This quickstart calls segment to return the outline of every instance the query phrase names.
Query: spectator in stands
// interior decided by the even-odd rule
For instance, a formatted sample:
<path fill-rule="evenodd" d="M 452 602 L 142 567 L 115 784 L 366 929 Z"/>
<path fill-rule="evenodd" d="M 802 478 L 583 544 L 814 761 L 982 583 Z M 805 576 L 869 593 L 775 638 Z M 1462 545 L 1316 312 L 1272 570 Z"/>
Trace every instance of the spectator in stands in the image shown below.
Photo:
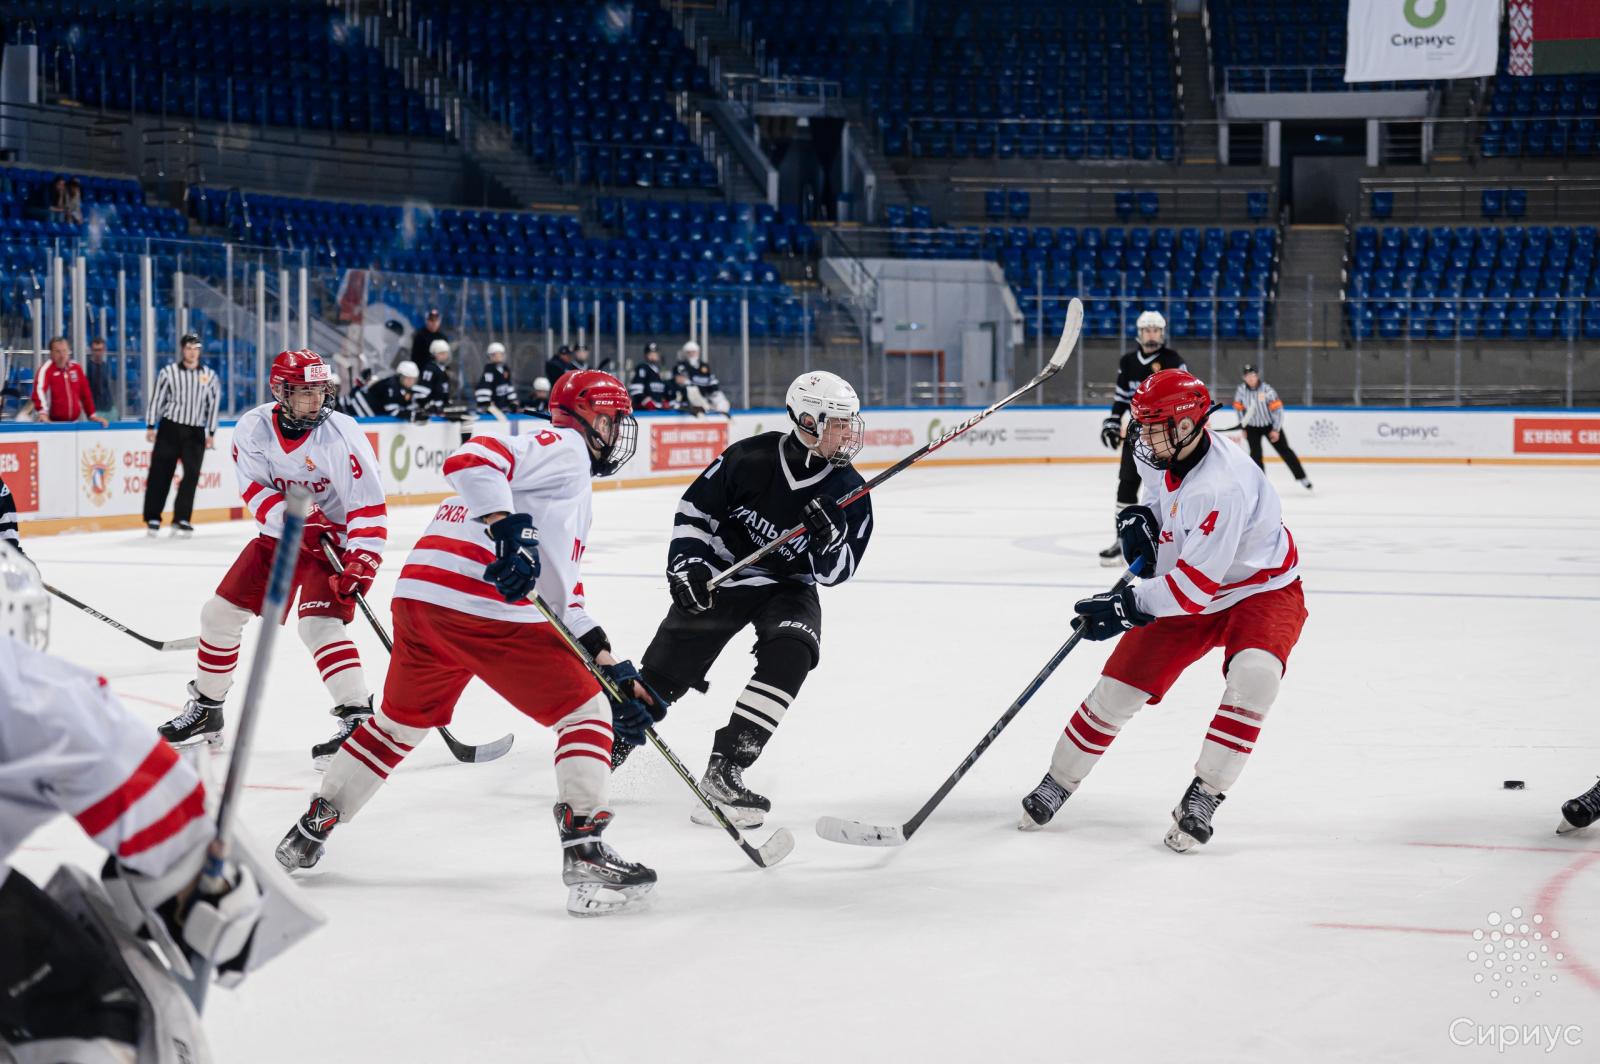
<path fill-rule="evenodd" d="M 671 382 L 664 379 L 661 373 L 661 358 L 657 342 L 648 342 L 645 348 L 642 361 L 637 366 L 629 383 L 629 393 L 635 410 L 665 410 L 674 408 L 675 390 Z"/>
<path fill-rule="evenodd" d="M 474 399 L 479 410 L 486 410 L 491 404 L 502 413 L 516 413 L 519 409 L 517 394 L 506 360 L 506 350 L 503 343 L 491 342 L 486 350 L 486 364 L 474 390 Z"/>
<path fill-rule="evenodd" d="M 450 371 L 451 349 L 447 340 L 439 339 L 433 341 L 429 348 L 429 358 L 423 366 L 413 388 L 417 409 L 431 415 L 443 415 L 445 407 L 451 403 L 453 392 L 453 383 Z"/>
<path fill-rule="evenodd" d="M 562 375 L 576 368 L 572 356 L 571 348 L 564 344 L 557 351 L 555 355 L 547 360 L 545 370 L 545 377 L 553 387 Z"/>
<path fill-rule="evenodd" d="M 181 461 L 183 472 L 174 503 L 173 535 L 186 538 L 193 535 L 192 516 L 194 497 L 200 478 L 205 450 L 213 449 L 220 404 L 220 381 L 216 373 L 201 364 L 201 343 L 197 334 L 187 333 L 180 340 L 180 360 L 163 368 L 158 375 L 147 415 L 146 441 L 153 445 L 143 509 L 148 535 L 154 537 L 159 533 L 161 518 L 176 467 Z"/>
<path fill-rule="evenodd" d="M 1255 366 L 1247 364 L 1242 369 L 1242 382 L 1237 388 L 1233 403 L 1247 438 L 1250 457 L 1264 470 L 1262 438 L 1266 437 L 1297 481 L 1307 490 L 1311 490 L 1313 486 L 1297 456 L 1290 446 L 1283 431 L 1283 403 L 1272 386 L 1262 381 Z"/>
<path fill-rule="evenodd" d="M 53 222 L 64 220 L 65 214 L 67 190 L 67 182 L 65 176 L 58 176 L 47 186 L 41 186 L 36 204 L 36 209 L 42 219 Z"/>
<path fill-rule="evenodd" d="M 704 410 L 726 413 L 730 407 L 729 400 L 721 390 L 719 380 L 702 354 L 699 344 L 692 340 L 683 345 L 674 374 L 675 378 L 681 376 L 686 378 L 685 395 L 689 403 Z"/>
<path fill-rule="evenodd" d="M 416 363 L 406 360 L 399 363 L 395 373 L 368 385 L 362 394 L 360 412 L 357 416 L 380 416 L 397 418 L 403 420 L 426 420 L 428 415 L 425 411 L 419 411 L 415 403 L 414 390 L 420 373 Z"/>
<path fill-rule="evenodd" d="M 448 336 L 441 331 L 441 311 L 436 308 L 430 308 L 427 313 L 424 326 L 415 332 L 412 343 L 411 360 L 421 366 L 426 366 L 432 361 L 430 357 L 436 343 L 449 340 Z"/>
<path fill-rule="evenodd" d="M 70 224 L 82 225 L 83 221 L 83 199 L 82 186 L 77 179 L 73 177 L 66 185 L 63 201 L 63 211 L 65 220 Z"/>
<path fill-rule="evenodd" d="M 543 416 L 547 416 L 549 412 L 549 399 L 551 388 L 551 381 L 546 377 L 540 376 L 533 381 L 530 396 L 522 409 L 524 413 Z"/>
<path fill-rule="evenodd" d="M 116 405 L 112 392 L 112 376 L 107 361 L 107 345 L 103 338 L 97 337 L 91 340 L 88 361 L 86 368 L 91 392 L 97 409 L 105 411 L 112 410 Z"/>
<path fill-rule="evenodd" d="M 50 358 L 36 374 L 32 399 L 36 420 L 55 422 L 76 422 L 81 416 L 97 422 L 103 427 L 108 425 L 107 419 L 98 415 L 87 377 L 82 367 L 72 359 L 70 344 L 65 336 L 52 338 L 49 344 Z"/>

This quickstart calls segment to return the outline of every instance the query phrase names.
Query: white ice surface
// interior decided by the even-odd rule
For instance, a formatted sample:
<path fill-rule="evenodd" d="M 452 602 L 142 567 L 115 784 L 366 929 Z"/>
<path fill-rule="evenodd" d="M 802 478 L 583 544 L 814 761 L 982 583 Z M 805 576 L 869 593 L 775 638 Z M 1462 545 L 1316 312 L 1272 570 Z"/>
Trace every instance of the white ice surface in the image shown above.
<path fill-rule="evenodd" d="M 651 911 L 586 922 L 565 915 L 552 821 L 551 737 L 475 683 L 458 710 L 453 731 L 469 743 L 516 730 L 516 749 L 494 765 L 457 765 L 437 741 L 424 743 L 357 820 L 336 830 L 320 875 L 303 882 L 331 923 L 237 991 L 212 994 L 206 1024 L 221 1061 L 1200 1061 L 1600 1059 L 1600 831 L 1556 838 L 1558 807 L 1600 773 L 1600 724 L 1593 684 L 1600 582 L 1600 477 L 1586 470 L 1322 465 L 1310 498 L 1272 465 L 1301 554 L 1311 617 L 1253 760 L 1218 815 L 1213 843 L 1182 857 L 1160 843 L 1221 691 L 1219 653 L 1196 665 L 1161 706 L 1143 710 L 1048 831 L 1016 832 L 1019 799 L 1040 778 L 1065 719 L 1090 687 L 1109 646 L 1082 645 L 907 847 L 881 851 L 828 844 L 811 831 L 822 813 L 898 824 L 938 786 L 1064 638 L 1071 602 L 1114 579 L 1094 558 L 1110 539 L 1110 466 L 913 470 L 880 491 L 876 534 L 858 579 L 824 593 L 825 656 L 748 782 L 774 799 L 774 814 L 755 840 L 788 825 L 800 846 L 778 869 L 756 870 L 722 833 L 689 824 L 690 795 L 653 751 L 640 751 L 615 781 L 613 844 L 661 873 Z M 188 544 L 122 532 L 35 540 L 28 545 L 53 584 L 166 639 L 195 633 L 200 606 L 252 529 L 205 525 Z M 662 572 L 675 489 L 599 494 L 585 577 L 590 606 L 625 654 L 640 655 L 668 601 Z M 290 826 L 316 782 L 307 748 L 332 732 L 327 697 L 291 627 L 279 643 L 242 818 L 269 845 Z M 177 708 L 193 664 L 187 654 L 161 655 L 58 603 L 52 649 L 106 674 L 131 707 L 155 725 Z M 1560 932 L 1561 953 L 1515 1004 L 1474 981 L 1471 930 L 1516 907 Z M 661 730 L 696 772 L 752 663 L 741 636 L 713 670 L 711 695 L 686 697 Z M 62 859 L 97 868 L 100 858 L 69 819 L 36 834 L 15 863 L 41 879 Z M 1452 1045 L 1497 1024 L 1580 1025 L 1553 1053 Z M 392 512 L 390 552 L 374 597 L 384 616 L 398 565 L 430 511 Z M 359 617 L 353 631 L 376 687 L 387 659 Z"/>

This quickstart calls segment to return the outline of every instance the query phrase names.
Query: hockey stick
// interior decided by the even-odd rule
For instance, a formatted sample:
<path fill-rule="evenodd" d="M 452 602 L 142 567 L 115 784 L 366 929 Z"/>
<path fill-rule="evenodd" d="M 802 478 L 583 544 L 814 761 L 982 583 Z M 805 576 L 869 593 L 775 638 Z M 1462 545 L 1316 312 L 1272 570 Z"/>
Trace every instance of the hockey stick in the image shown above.
<path fill-rule="evenodd" d="M 193 649 L 199 646 L 199 636 L 165 641 L 156 640 L 136 632 L 49 584 L 44 584 L 47 591 L 95 618 L 158 651 L 171 651 Z"/>
<path fill-rule="evenodd" d="M 1000 400 L 955 426 L 903 458 L 839 500 L 837 505 L 844 507 L 852 504 L 891 478 L 963 434 L 985 419 L 1042 384 L 1064 366 L 1078 344 L 1084 311 L 1080 300 L 1074 297 L 1069 305 L 1065 327 L 1057 347 L 1048 364 L 1028 382 Z M 733 564 L 708 582 L 708 590 L 714 590 L 744 568 L 756 564 L 784 544 L 805 531 L 805 526 L 801 525 L 789 530 Z"/>
<path fill-rule="evenodd" d="M 293 484 L 287 488 L 283 526 L 273 558 L 259 616 L 263 618 L 244 695 L 227 774 L 218 805 L 216 834 L 210 844 L 199 882 L 199 893 L 221 894 L 226 887 L 223 877 L 229 837 L 253 743 L 253 735 L 258 721 L 275 641 L 281 625 L 273 622 L 284 615 L 291 590 L 303 527 L 312 505 L 312 493 Z M 213 968 L 210 958 L 190 958 L 193 978 L 185 987 L 198 1013 L 202 1011 Z"/>
<path fill-rule="evenodd" d="M 783 860 L 794 848 L 795 840 L 788 828 L 780 828 L 759 848 L 751 845 L 721 809 L 705 795 L 691 773 L 659 736 L 653 727 L 646 727 L 647 737 L 699 800 L 752 861 L 759 867 L 768 868 Z M 617 702 L 625 700 L 615 684 L 540 595 L 533 594 L 531 600 L 565 644 L 576 654 L 610 699 Z"/>
<path fill-rule="evenodd" d="M 862 846 L 897 846 L 905 844 L 1047 680 L 1082 638 L 1082 628 L 1075 623 L 1073 633 L 930 799 L 905 824 L 880 826 L 834 817 L 820 817 L 816 825 L 816 834 L 829 841 Z M 1137 575 L 1143 559 L 1136 559 L 1112 587 L 1111 593 L 1122 591 Z"/>
<path fill-rule="evenodd" d="M 490 743 L 474 746 L 460 742 L 443 726 L 436 728 L 453 756 L 459 761 L 465 763 L 481 763 L 495 760 L 508 753 L 514 742 L 514 734 L 510 733 Z M 357 592 L 354 598 L 388 652 L 392 654 L 393 646 L 391 637 L 362 594 Z M 319 541 L 324 553 L 335 574 L 343 573 L 343 567 L 330 537 L 325 532 Z"/>

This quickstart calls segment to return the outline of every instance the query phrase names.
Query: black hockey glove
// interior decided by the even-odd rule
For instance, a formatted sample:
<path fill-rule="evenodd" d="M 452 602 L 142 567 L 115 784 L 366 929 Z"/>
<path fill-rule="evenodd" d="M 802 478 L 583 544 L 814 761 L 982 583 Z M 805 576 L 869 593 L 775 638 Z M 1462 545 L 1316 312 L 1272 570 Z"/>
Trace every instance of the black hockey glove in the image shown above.
<path fill-rule="evenodd" d="M 515 513 L 497 520 L 488 531 L 495 544 L 496 560 L 487 566 L 483 578 L 493 584 L 506 602 L 516 602 L 525 598 L 533 588 L 541 570 L 537 533 L 530 515 Z"/>
<path fill-rule="evenodd" d="M 1143 559 L 1143 565 L 1139 571 L 1145 574 L 1153 573 L 1155 569 L 1159 531 L 1155 514 L 1149 507 L 1137 505 L 1124 508 L 1118 515 L 1116 525 L 1124 560 L 1131 566 L 1136 559 Z"/>
<path fill-rule="evenodd" d="M 1106 417 L 1102 423 L 1101 436 L 1102 441 L 1109 449 L 1116 450 L 1120 448 L 1122 444 L 1121 419 L 1117 417 Z"/>
<path fill-rule="evenodd" d="M 847 528 L 842 509 L 835 500 L 826 496 L 817 496 L 807 502 L 802 511 L 802 520 L 808 534 L 808 550 L 815 556 L 830 554 L 840 548 L 845 541 Z"/>
<path fill-rule="evenodd" d="M 669 586 L 675 604 L 686 613 L 694 615 L 706 612 L 712 607 L 714 594 L 707 584 L 717 573 L 707 562 L 697 558 L 679 557 L 668 572 Z"/>
<path fill-rule="evenodd" d="M 1143 611 L 1136 605 L 1133 587 L 1126 587 L 1120 591 L 1104 593 L 1077 601 L 1074 608 L 1078 616 L 1075 626 L 1083 629 L 1083 637 L 1093 642 L 1112 638 L 1132 629 L 1153 622 L 1155 617 Z"/>
<path fill-rule="evenodd" d="M 663 720 L 670 704 L 644 682 L 633 663 L 627 660 L 600 667 L 624 696 L 623 701 L 612 700 L 613 728 L 615 737 L 633 746 L 642 746 L 647 742 L 646 729 Z M 634 687 L 636 683 L 648 693 L 649 701 L 638 698 Z"/>

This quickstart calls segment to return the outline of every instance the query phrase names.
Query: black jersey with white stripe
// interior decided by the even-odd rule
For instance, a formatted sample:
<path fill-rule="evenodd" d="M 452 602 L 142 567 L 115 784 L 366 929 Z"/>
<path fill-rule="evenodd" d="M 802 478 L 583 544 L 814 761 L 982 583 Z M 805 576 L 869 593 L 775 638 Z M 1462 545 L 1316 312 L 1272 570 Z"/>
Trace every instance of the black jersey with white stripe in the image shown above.
<path fill-rule="evenodd" d="M 518 407 L 516 390 L 507 367 L 501 363 L 487 363 L 475 386 L 473 399 L 480 410 L 485 409 L 492 404 L 503 412 L 512 413 L 517 412 Z"/>
<path fill-rule="evenodd" d="M 1164 345 L 1149 355 L 1137 344 L 1134 349 L 1123 355 L 1120 361 L 1113 401 L 1110 412 L 1111 416 L 1119 419 L 1128 411 L 1133 393 L 1146 378 L 1161 370 L 1186 368 L 1183 358 L 1175 351 Z"/>
<path fill-rule="evenodd" d="M 20 550 L 21 546 L 18 528 L 17 508 L 14 497 L 2 478 L 0 481 L 0 541 L 3 541 Z"/>
<path fill-rule="evenodd" d="M 839 499 L 865 483 L 853 466 L 836 467 L 812 454 L 790 433 L 773 431 L 732 443 L 690 486 L 679 503 L 669 555 L 669 569 L 681 557 L 701 558 L 719 571 L 802 523 L 802 508 L 818 494 Z M 771 585 L 782 579 L 833 587 L 851 577 L 865 552 L 872 530 L 871 496 L 864 496 L 843 511 L 847 526 L 844 546 L 815 560 L 807 550 L 809 537 L 803 533 L 726 582 L 727 587 Z"/>

